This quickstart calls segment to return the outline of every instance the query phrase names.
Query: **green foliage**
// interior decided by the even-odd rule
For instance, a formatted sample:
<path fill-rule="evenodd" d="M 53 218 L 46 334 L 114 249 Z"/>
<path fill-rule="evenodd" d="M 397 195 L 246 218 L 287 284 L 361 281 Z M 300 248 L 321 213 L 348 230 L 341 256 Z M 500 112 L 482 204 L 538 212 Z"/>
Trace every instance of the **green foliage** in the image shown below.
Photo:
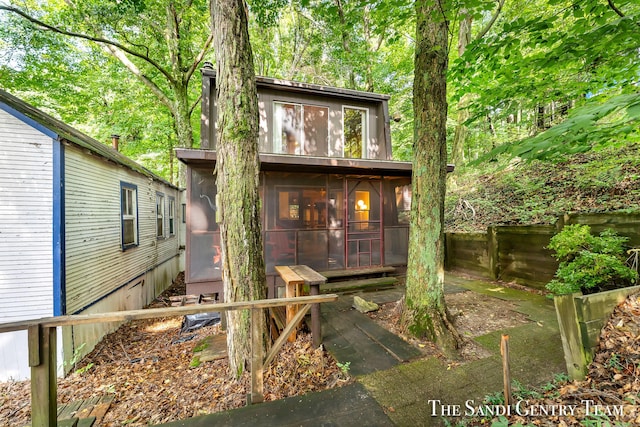
<path fill-rule="evenodd" d="M 347 361 L 343 363 L 339 362 L 336 362 L 336 364 L 340 369 L 343 376 L 347 377 L 349 373 L 350 367 L 350 361 Z"/>
<path fill-rule="evenodd" d="M 79 364 L 83 357 L 82 353 L 82 349 L 86 346 L 86 343 L 83 343 L 74 350 L 73 355 L 69 361 L 63 361 L 63 365 L 66 367 L 71 367 L 74 371 L 75 374 L 82 375 L 89 371 L 94 365 L 93 363 L 88 363 L 84 366 L 80 368 L 77 368 L 78 364 Z"/>
<path fill-rule="evenodd" d="M 637 280 L 638 273 L 625 265 L 624 251 L 623 244 L 629 239 L 619 236 L 611 230 L 605 230 L 598 236 L 591 235 L 591 228 L 587 225 L 576 224 L 563 227 L 561 232 L 552 237 L 548 248 L 555 252 L 553 256 L 560 262 L 555 278 L 545 287 L 555 294 L 568 294 L 581 291 L 588 293 L 610 288 L 623 287 Z"/>
<path fill-rule="evenodd" d="M 191 368 L 195 368 L 199 367 L 202 363 L 201 359 L 200 361 L 200 356 L 194 356 L 190 362 L 189 367 Z"/>

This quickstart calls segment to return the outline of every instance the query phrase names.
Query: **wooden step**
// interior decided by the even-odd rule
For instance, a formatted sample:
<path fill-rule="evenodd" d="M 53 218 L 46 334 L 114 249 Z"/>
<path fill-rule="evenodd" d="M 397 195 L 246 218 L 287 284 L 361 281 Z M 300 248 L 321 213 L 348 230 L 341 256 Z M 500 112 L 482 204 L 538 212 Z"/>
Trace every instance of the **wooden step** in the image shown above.
<path fill-rule="evenodd" d="M 347 278 L 352 277 L 382 276 L 384 276 L 395 273 L 396 269 L 390 266 L 377 266 L 375 267 L 371 267 L 350 269 L 321 271 L 320 274 L 326 277 L 328 282 L 336 281 Z"/>
<path fill-rule="evenodd" d="M 360 291 L 372 291 L 391 288 L 395 286 L 398 282 L 398 279 L 394 277 L 375 277 L 373 278 L 354 280 L 350 280 L 338 282 L 332 282 L 321 285 L 321 293 L 346 293 Z"/>

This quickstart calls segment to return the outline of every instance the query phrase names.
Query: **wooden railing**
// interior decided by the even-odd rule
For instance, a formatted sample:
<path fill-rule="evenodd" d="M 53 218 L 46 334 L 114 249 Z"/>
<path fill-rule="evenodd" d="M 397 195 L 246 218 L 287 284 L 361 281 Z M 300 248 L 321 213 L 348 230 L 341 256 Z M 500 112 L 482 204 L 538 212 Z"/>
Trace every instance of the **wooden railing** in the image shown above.
<path fill-rule="evenodd" d="M 263 372 L 283 345 L 289 335 L 309 310 L 312 304 L 335 301 L 339 297 L 335 294 L 318 296 L 309 296 L 225 303 L 208 304 L 166 308 L 147 309 L 104 313 L 62 316 L 0 324 L 0 333 L 28 330 L 29 364 L 31 371 L 31 418 L 33 427 L 57 426 L 57 394 L 56 327 L 98 323 L 118 322 L 178 316 L 207 312 L 220 312 L 247 309 L 251 310 L 251 339 L 252 343 L 251 374 L 251 391 L 248 397 L 249 403 L 262 402 L 264 397 Z M 295 316 L 282 332 L 265 357 L 263 353 L 262 338 L 265 315 L 263 310 L 273 307 L 284 306 L 297 303 L 301 308 Z"/>

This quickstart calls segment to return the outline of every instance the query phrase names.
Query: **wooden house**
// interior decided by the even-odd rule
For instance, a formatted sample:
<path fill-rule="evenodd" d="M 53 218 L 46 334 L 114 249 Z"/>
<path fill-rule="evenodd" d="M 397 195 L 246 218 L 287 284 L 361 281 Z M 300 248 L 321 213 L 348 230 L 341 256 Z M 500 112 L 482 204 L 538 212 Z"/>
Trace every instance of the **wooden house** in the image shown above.
<path fill-rule="evenodd" d="M 169 286 L 180 271 L 181 254 L 179 218 L 181 191 L 112 148 L 94 140 L 0 89 L 0 288 L 0 323 L 69 314 L 92 313 L 141 308 Z M 77 355 L 89 352 L 103 336 L 118 325 L 97 324 L 64 328 L 58 335 L 58 361 L 68 361 Z M 29 376 L 26 332 L 0 334 L 0 380 L 25 378 Z"/>
<path fill-rule="evenodd" d="M 406 266 L 409 230 L 409 214 L 411 202 L 411 163 L 392 160 L 388 105 L 388 96 L 378 94 L 258 77 L 257 82 L 260 116 L 260 144 L 262 216 L 267 274 L 270 278 L 270 296 L 274 293 L 274 265 L 305 264 L 320 271 L 361 268 L 375 266 Z M 203 69 L 201 137 L 201 149 L 176 149 L 178 158 L 187 165 L 186 256 L 187 293 L 221 292 L 219 233 L 215 212 L 216 188 L 214 172 L 216 159 L 215 142 L 216 131 L 215 72 L 209 65 Z"/>

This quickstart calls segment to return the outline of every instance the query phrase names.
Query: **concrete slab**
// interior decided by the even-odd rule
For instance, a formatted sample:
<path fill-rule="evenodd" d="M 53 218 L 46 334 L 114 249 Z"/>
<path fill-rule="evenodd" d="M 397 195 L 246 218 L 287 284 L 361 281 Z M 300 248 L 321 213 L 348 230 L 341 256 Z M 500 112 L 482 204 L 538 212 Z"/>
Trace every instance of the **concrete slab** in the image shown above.
<path fill-rule="evenodd" d="M 193 427 L 228 426 L 294 427 L 304 426 L 349 427 L 356 425 L 360 426 L 385 427 L 394 425 L 379 405 L 364 388 L 361 384 L 355 383 L 343 387 L 254 405 L 219 413 L 163 424 L 168 427 L 188 426 Z"/>

